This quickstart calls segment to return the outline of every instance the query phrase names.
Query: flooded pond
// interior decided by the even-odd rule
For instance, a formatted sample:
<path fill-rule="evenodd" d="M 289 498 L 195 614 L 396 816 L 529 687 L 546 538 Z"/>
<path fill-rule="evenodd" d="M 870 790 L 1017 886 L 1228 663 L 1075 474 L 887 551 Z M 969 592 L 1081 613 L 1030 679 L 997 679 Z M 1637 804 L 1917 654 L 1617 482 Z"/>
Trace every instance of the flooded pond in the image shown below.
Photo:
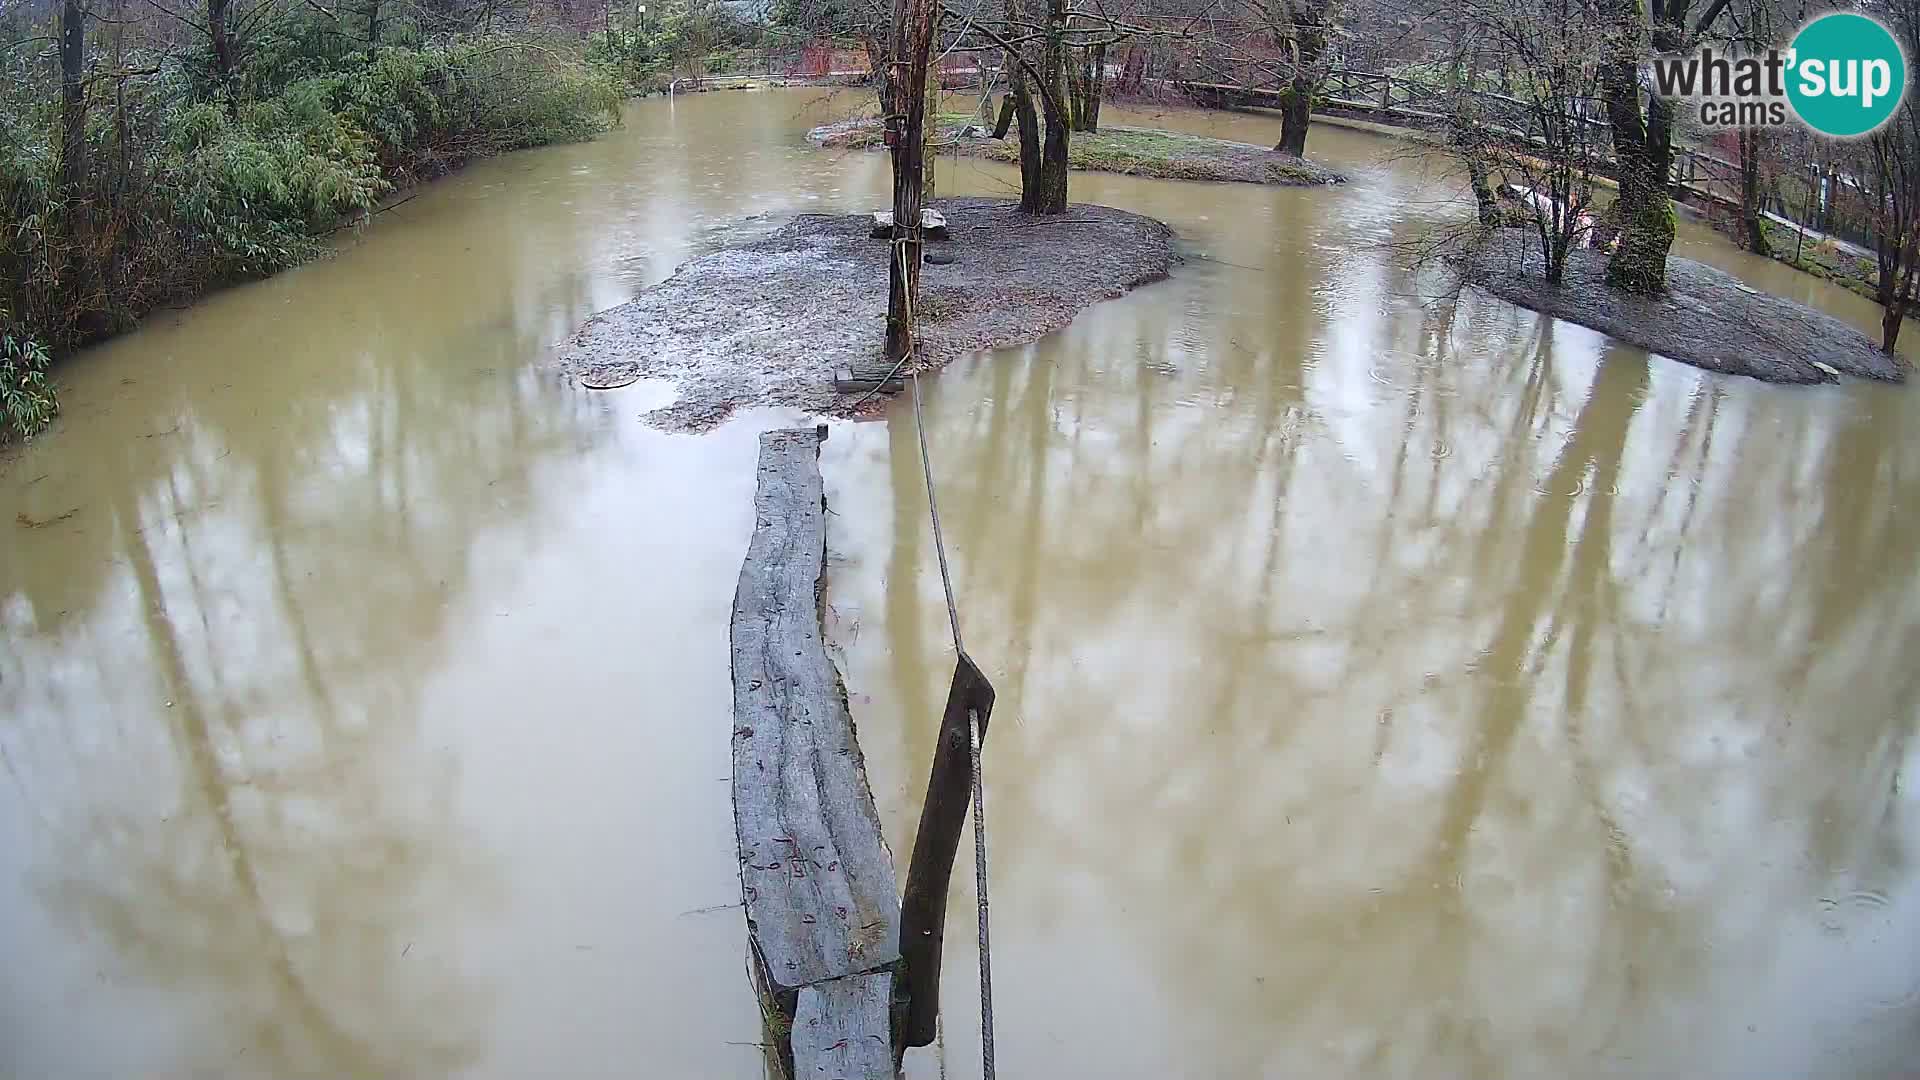
<path fill-rule="evenodd" d="M 1333 189 L 1232 188 L 1076 173 L 1072 193 L 1172 222 L 1191 257 L 1172 280 L 1100 306 L 1038 345 L 967 359 L 925 384 L 928 425 L 969 648 L 1001 689 L 989 751 L 999 1065 L 1012 1076 L 1896 1077 L 1920 1055 L 1920 806 L 1911 775 L 1920 695 L 1919 414 L 1910 390 L 1872 386 L 1783 389 L 1695 372 L 1479 295 L 1430 304 L 1388 251 L 1441 208 L 1442 186 L 1382 138 L 1316 125 L 1309 148 L 1355 176 Z M 643 101 L 608 138 L 479 163 L 380 218 L 333 259 L 172 312 L 59 370 L 67 411 L 53 432 L 0 462 L 0 929 L 0 1074 L 27 1077 L 761 1076 L 731 841 L 726 617 L 749 531 L 755 433 L 797 417 L 754 412 L 703 438 L 662 434 L 638 423 L 662 390 L 573 391 L 540 367 L 544 349 L 753 215 L 871 208 L 885 201 L 884 159 L 810 151 L 801 133 L 852 104 L 790 91 Z M 951 657 L 908 407 L 880 422 L 837 426 L 828 445 L 831 619 L 889 839 L 904 866 Z M 1685 229 L 1681 250 L 1873 329 L 1872 305 Z M 971 934 L 949 936 L 947 1074 L 977 1074 Z M 944 193 L 1006 193 L 1009 169 L 942 161 Z M 1187 114 L 1161 121 L 1263 142 L 1278 128 L 1268 118 Z M 934 1054 L 914 1052 L 909 1076 L 940 1075 Z M 971 914 L 970 872 L 960 872 L 955 918 Z"/>

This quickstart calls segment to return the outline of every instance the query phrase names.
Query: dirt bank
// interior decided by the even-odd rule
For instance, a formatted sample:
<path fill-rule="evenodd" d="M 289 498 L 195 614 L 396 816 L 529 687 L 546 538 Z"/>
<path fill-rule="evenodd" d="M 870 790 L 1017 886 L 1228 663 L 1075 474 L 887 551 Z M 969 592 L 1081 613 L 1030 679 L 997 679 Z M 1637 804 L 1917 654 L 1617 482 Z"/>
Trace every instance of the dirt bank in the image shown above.
<path fill-rule="evenodd" d="M 1499 229 L 1466 264 L 1469 280 L 1516 304 L 1600 331 L 1627 343 L 1707 370 L 1780 383 L 1836 383 L 1841 375 L 1894 382 L 1905 381 L 1905 367 L 1851 325 L 1799 303 L 1755 290 L 1721 270 L 1681 257 L 1668 259 L 1668 293 L 1659 299 L 1633 296 L 1604 286 L 1605 253 L 1585 248 L 1570 253 L 1562 286 L 1545 285 L 1537 240 L 1520 229 Z"/>
<path fill-rule="evenodd" d="M 1307 186 L 1344 182 L 1345 177 L 1317 163 L 1260 146 L 1165 130 L 1106 125 L 1097 133 L 1073 133 L 1069 145 L 1070 168 L 1174 179 Z M 940 152 L 1018 163 L 1018 142 L 1014 132 L 1004 139 L 991 138 L 972 116 L 943 113 Z M 822 147 L 878 148 L 883 136 L 878 119 L 863 118 L 818 127 L 809 132 L 809 140 Z"/>
<path fill-rule="evenodd" d="M 870 215 L 804 215 L 762 239 L 726 246 L 683 265 L 673 276 L 623 304 L 592 317 L 556 354 L 566 373 L 591 384 L 617 383 L 632 376 L 673 379 L 679 397 L 646 418 L 676 430 L 705 430 L 723 421 L 739 407 L 786 404 L 823 415 L 847 415 L 857 397 L 834 392 L 834 371 L 878 356 L 884 336 L 888 243 L 869 238 Z M 921 370 L 938 367 L 965 352 L 1031 341 L 1064 325 L 1083 308 L 1168 275 L 1173 258 L 1171 229 L 1150 218 L 1102 206 L 1075 205 L 1063 216 L 1030 219 L 1007 200 L 953 199 L 933 203 L 947 215 L 952 240 L 927 245 L 954 261 L 923 268 Z"/>

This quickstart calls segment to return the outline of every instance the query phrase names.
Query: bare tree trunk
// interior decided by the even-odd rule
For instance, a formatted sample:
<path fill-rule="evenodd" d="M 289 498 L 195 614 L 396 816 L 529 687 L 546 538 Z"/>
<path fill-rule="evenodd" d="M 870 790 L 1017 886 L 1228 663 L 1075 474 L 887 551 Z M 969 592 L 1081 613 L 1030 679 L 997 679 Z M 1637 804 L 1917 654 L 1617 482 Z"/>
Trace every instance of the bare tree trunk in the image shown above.
<path fill-rule="evenodd" d="M 82 189 L 87 174 L 85 128 L 86 109 L 84 79 L 86 62 L 85 39 L 85 10 L 80 0 L 64 0 L 61 22 L 62 149 L 60 175 L 63 194 L 69 198 L 76 197 Z"/>
<path fill-rule="evenodd" d="M 1066 67 L 1070 107 L 1070 126 L 1073 131 L 1093 133 L 1098 131 L 1099 115 L 1103 90 L 1106 44 L 1097 43 L 1084 48 Z"/>
<path fill-rule="evenodd" d="M 1045 123 L 1035 201 L 1030 211 L 1039 214 L 1056 214 L 1066 211 L 1068 197 L 1069 121 L 1065 99 L 1065 66 L 1067 9 L 1065 0 L 1049 0 L 1042 68 L 1045 81 L 1040 97 Z"/>
<path fill-rule="evenodd" d="M 1040 121 L 1028 80 L 1024 75 L 1016 74 L 1012 79 L 1015 119 L 1018 129 L 1021 188 L 1021 210 L 1028 212 L 1038 212 L 1042 200 L 1041 191 L 1042 156 Z"/>
<path fill-rule="evenodd" d="M 1666 261 L 1677 231 L 1668 185 L 1672 159 L 1671 103 L 1659 95 L 1652 95 L 1643 115 L 1639 93 L 1638 64 L 1622 61 L 1611 64 L 1603 85 L 1619 176 L 1619 193 L 1615 206 L 1616 221 L 1622 231 L 1606 272 L 1607 283 L 1632 293 L 1648 295 L 1664 292 Z"/>
<path fill-rule="evenodd" d="M 927 79 L 924 106 L 925 120 L 923 138 L 923 161 L 922 165 L 923 187 L 922 196 L 924 201 L 936 198 L 936 169 L 938 141 L 940 132 L 939 113 L 940 86 L 937 72 L 932 72 Z M 933 17 L 937 25 L 939 9 L 935 7 Z"/>
<path fill-rule="evenodd" d="M 1480 134 L 1484 129 L 1477 121 L 1479 112 L 1473 96 L 1465 87 L 1467 73 L 1479 69 L 1480 55 L 1478 49 L 1454 53 L 1455 61 L 1448 67 L 1448 141 L 1455 154 L 1464 159 L 1477 206 L 1477 221 L 1484 228 L 1498 227 L 1500 220 L 1499 204 L 1491 185 L 1488 165 Z"/>
<path fill-rule="evenodd" d="M 1496 196 L 1491 187 L 1489 173 L 1485 160 L 1479 153 L 1470 151 L 1466 154 L 1470 180 L 1477 206 L 1479 224 L 1491 229 L 1500 225 L 1500 210 Z"/>
<path fill-rule="evenodd" d="M 1310 121 L 1311 88 L 1306 79 L 1296 75 L 1284 99 L 1281 111 L 1282 121 L 1282 135 L 1274 149 L 1279 152 L 1303 158 Z"/>
<path fill-rule="evenodd" d="M 219 95 L 231 115 L 237 108 L 233 78 L 235 68 L 233 44 L 227 21 L 230 0 L 207 0 L 207 19 L 215 79 Z"/>
<path fill-rule="evenodd" d="M 917 300 L 922 250 L 921 220 L 928 66 L 936 9 L 934 0 L 896 0 L 894 8 L 893 65 L 889 71 L 887 121 L 893 168 L 893 235 L 890 241 L 889 294 L 885 351 L 888 360 L 902 361 L 913 348 L 913 309 Z"/>
<path fill-rule="evenodd" d="M 1608 47 L 1614 54 L 1604 69 L 1602 94 L 1611 126 L 1620 190 L 1614 213 L 1621 232 L 1605 276 L 1608 284 L 1636 294 L 1651 295 L 1665 291 L 1666 260 L 1677 232 L 1670 190 L 1673 155 L 1673 103 L 1661 94 L 1650 95 L 1643 113 L 1640 98 L 1639 69 L 1642 50 L 1650 43 L 1655 52 L 1671 53 L 1690 48 L 1728 8 L 1727 3 L 1712 2 L 1701 13 L 1699 25 L 1688 27 L 1690 0 L 1668 0 L 1654 5 L 1651 20 L 1643 0 L 1614 0 L 1611 13 L 1616 22 L 1616 40 Z"/>
<path fill-rule="evenodd" d="M 1071 58 L 1066 65 L 1065 74 L 1067 84 L 1070 127 L 1076 131 L 1085 130 L 1083 116 L 1085 101 L 1085 66 L 1080 58 Z"/>
<path fill-rule="evenodd" d="M 1024 212 L 1037 213 L 1042 202 L 1041 191 L 1042 156 L 1040 124 L 1032 88 L 1021 48 L 1017 46 L 1006 49 L 1004 63 L 1008 74 L 1014 117 L 1018 128 L 1021 193 L 1020 209 Z M 1017 25 L 1024 17 L 1023 0 L 1004 0 L 1004 10 L 1007 26 Z"/>
<path fill-rule="evenodd" d="M 1883 307 L 1882 328 L 1882 349 L 1889 354 L 1893 352 L 1907 312 L 1912 303 L 1919 251 L 1914 250 L 1920 242 L 1920 229 L 1912 224 L 1914 209 L 1908 203 L 1913 193 L 1905 188 L 1908 177 L 1897 163 L 1891 166 L 1877 164 L 1879 173 L 1878 182 L 1885 186 L 1875 240 L 1878 274 L 1876 301 Z M 1885 148 L 1876 145 L 1876 155 L 1899 152 L 1898 141 L 1884 131 L 1871 137 L 1878 143 L 1885 139 Z"/>
<path fill-rule="evenodd" d="M 1276 151 L 1304 158 L 1313 98 L 1318 89 L 1321 62 L 1324 56 L 1328 33 L 1326 22 L 1330 15 L 1331 3 L 1324 0 L 1316 0 L 1290 9 L 1285 32 L 1292 51 L 1290 72 L 1282 105 L 1282 133 Z"/>
<path fill-rule="evenodd" d="M 1747 248 L 1760 256 L 1770 256 L 1769 245 L 1764 231 L 1762 212 L 1761 156 L 1765 148 L 1763 144 L 1764 134 L 1760 129 L 1742 128 L 1738 133 L 1741 180 L 1741 214 Z"/>
<path fill-rule="evenodd" d="M 1143 88 L 1146 75 L 1146 47 L 1136 44 L 1129 44 L 1115 86 L 1116 94 L 1139 94 Z"/>
<path fill-rule="evenodd" d="M 61 89 L 61 151 L 59 175 L 60 197 L 65 202 L 68 257 L 66 267 L 67 289 L 73 302 L 68 305 L 85 319 L 90 306 L 85 299 L 93 290 L 91 206 L 86 186 L 89 173 L 87 164 L 85 72 L 86 65 L 85 10 L 81 0 L 64 0 L 60 24 Z"/>
<path fill-rule="evenodd" d="M 1105 43 L 1097 43 L 1085 49 L 1078 79 L 1077 96 L 1073 120 L 1073 130 L 1080 132 L 1097 133 L 1099 129 L 1099 116 L 1103 95 L 1106 47 Z"/>
<path fill-rule="evenodd" d="M 1090 111 L 1086 131 L 1098 133 L 1101 108 L 1104 96 L 1107 46 L 1104 42 L 1093 46 L 1093 78 L 1090 88 Z"/>

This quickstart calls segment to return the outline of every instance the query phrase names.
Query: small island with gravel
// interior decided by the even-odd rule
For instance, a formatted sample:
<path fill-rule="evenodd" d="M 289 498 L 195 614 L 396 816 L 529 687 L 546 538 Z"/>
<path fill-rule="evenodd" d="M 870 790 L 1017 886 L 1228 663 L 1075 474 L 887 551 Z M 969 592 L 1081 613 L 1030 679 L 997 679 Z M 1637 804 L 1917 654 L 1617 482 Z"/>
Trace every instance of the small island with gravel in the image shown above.
<path fill-rule="evenodd" d="M 1343 183 L 1346 177 L 1313 161 L 1261 146 L 1166 130 L 1104 124 L 1097 132 L 1074 132 L 1068 147 L 1069 168 L 1170 179 L 1303 186 Z M 947 113 L 940 116 L 940 152 L 1018 164 L 1019 147 L 1016 137 L 996 138 L 971 115 Z M 882 149 L 883 133 L 879 119 L 866 117 L 816 127 L 807 134 L 810 142 L 823 148 Z"/>
<path fill-rule="evenodd" d="M 1561 285 L 1546 284 L 1538 239 L 1528 229 L 1498 228 L 1481 237 L 1460 260 L 1466 280 L 1514 304 L 1599 331 L 1631 345 L 1711 371 L 1788 384 L 1832 383 L 1844 376 L 1890 382 L 1905 382 L 1905 366 L 1848 323 L 1797 302 L 1756 290 L 1716 267 L 1673 255 L 1667 262 L 1667 291 L 1657 298 L 1631 294 L 1605 285 L 1606 254 L 1588 247 L 1569 251 Z"/>
<path fill-rule="evenodd" d="M 875 360 L 884 340 L 889 242 L 871 238 L 871 215 L 802 215 L 761 239 L 725 245 L 682 266 L 673 275 L 627 302 L 595 315 L 557 350 L 562 371 L 587 387 L 609 387 L 640 378 L 667 378 L 676 387 L 676 400 L 646 416 L 650 423 L 678 431 L 703 431 L 718 425 L 740 408 L 762 405 L 792 406 L 820 415 L 851 416 L 866 395 L 836 390 L 836 371 Z M 1029 342 L 1064 326 L 1082 309 L 1168 275 L 1175 258 L 1172 230 L 1158 220 L 1103 206 L 1075 203 L 1064 215 L 1026 216 L 1011 199 L 935 199 L 930 205 L 945 215 L 949 240 L 929 241 L 920 283 L 918 353 L 902 374 L 937 368 L 966 352 Z"/>

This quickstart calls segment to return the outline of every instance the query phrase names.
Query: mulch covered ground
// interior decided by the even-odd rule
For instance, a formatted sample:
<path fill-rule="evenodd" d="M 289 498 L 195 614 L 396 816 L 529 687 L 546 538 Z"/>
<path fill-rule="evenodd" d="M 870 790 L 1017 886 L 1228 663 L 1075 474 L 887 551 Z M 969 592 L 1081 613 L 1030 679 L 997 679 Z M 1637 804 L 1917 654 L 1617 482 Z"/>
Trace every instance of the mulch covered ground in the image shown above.
<path fill-rule="evenodd" d="M 634 377 L 672 379 L 678 398 L 647 418 L 662 427 L 698 431 L 718 425 L 740 407 L 788 405 L 823 415 L 848 415 L 858 396 L 835 393 L 834 372 L 878 357 L 884 338 L 889 243 L 869 238 L 870 215 L 805 215 L 762 239 L 724 247 L 693 260 L 633 300 L 593 316 L 557 353 L 562 369 L 586 385 L 616 384 Z M 966 352 L 1031 341 L 1063 326 L 1087 306 L 1167 276 L 1174 258 L 1171 229 L 1157 220 L 1103 206 L 1074 205 L 1062 216 L 1028 217 L 1011 201 L 967 198 L 934 201 L 947 219 L 952 240 L 927 245 L 954 258 L 951 263 L 923 267 L 918 370 L 935 368 Z"/>
<path fill-rule="evenodd" d="M 1629 344 L 1712 371 L 1746 376 L 1770 382 L 1806 384 L 1838 381 L 1840 375 L 1902 383 L 1906 376 L 1904 365 L 1851 325 L 1800 303 L 1757 291 L 1726 272 L 1693 260 L 1672 256 L 1668 263 L 1668 292 L 1656 298 L 1634 296 L 1604 285 L 1605 253 L 1583 248 L 1570 253 L 1562 285 L 1547 286 L 1537 239 L 1522 229 L 1498 229 L 1466 263 L 1468 280 L 1515 304 L 1600 331 Z"/>

